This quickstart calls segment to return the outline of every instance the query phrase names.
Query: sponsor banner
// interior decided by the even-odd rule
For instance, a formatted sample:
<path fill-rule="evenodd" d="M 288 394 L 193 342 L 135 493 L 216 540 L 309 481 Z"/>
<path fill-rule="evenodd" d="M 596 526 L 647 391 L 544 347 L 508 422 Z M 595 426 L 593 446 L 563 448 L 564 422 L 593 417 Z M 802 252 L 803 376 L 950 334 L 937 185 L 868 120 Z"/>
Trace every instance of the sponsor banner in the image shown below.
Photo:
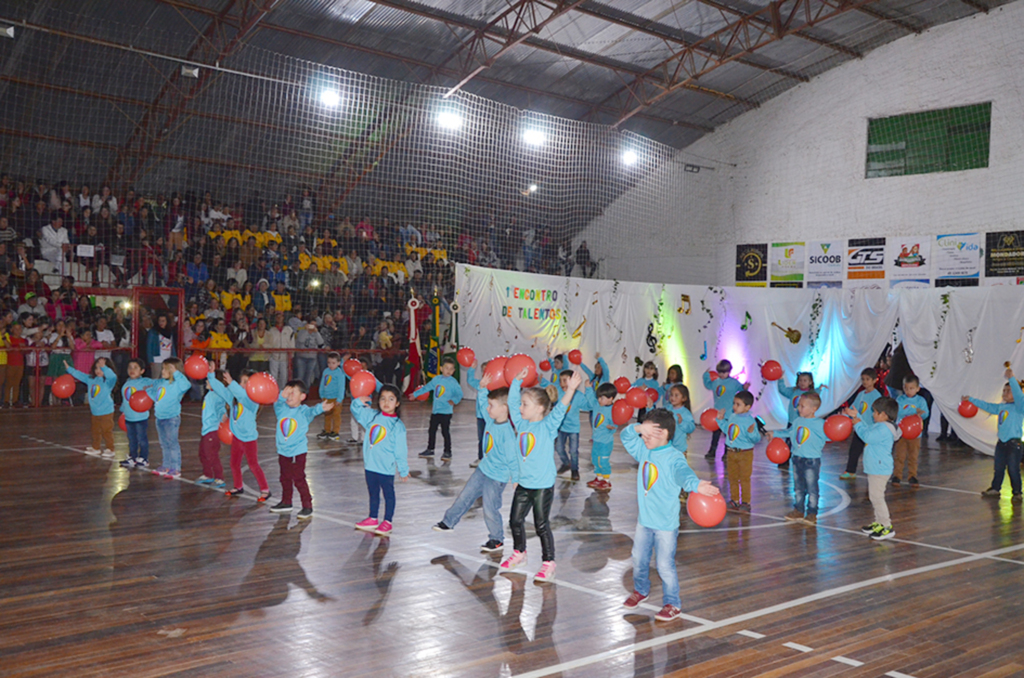
<path fill-rule="evenodd" d="M 935 279 L 935 287 L 976 287 L 980 285 L 980 278 L 944 278 L 944 279 Z"/>
<path fill-rule="evenodd" d="M 735 280 L 737 284 L 755 282 L 766 282 L 768 278 L 768 246 L 766 242 L 756 244 L 745 244 L 737 245 Z"/>
<path fill-rule="evenodd" d="M 805 242 L 781 242 L 771 244 L 770 257 L 771 264 L 770 269 L 770 279 L 772 283 L 779 282 L 801 283 L 804 278 L 804 272 L 805 258 L 804 254 Z"/>
<path fill-rule="evenodd" d="M 786 288 L 799 289 L 803 288 L 803 282 L 790 282 L 784 281 L 782 282 L 771 282 L 771 288 Z"/>
<path fill-rule="evenodd" d="M 980 278 L 980 274 L 984 251 L 984 235 L 977 233 L 937 235 L 933 249 L 933 275 L 936 280 L 956 278 Z"/>
<path fill-rule="evenodd" d="M 985 270 L 985 277 L 1019 277 L 1024 276 L 1024 231 L 1003 231 L 986 233 Z"/>
<path fill-rule="evenodd" d="M 887 239 L 886 277 L 891 280 L 924 280 L 930 284 L 930 273 L 931 261 L 930 248 L 932 236 L 912 236 L 910 237 L 891 237 Z"/>
<path fill-rule="evenodd" d="M 985 278 L 984 282 L 984 286 L 1011 286 L 1024 285 L 1024 276 L 1020 276 L 1016 277 L 995 277 Z"/>
<path fill-rule="evenodd" d="M 864 239 L 849 239 L 847 246 L 847 280 L 882 280 L 885 276 L 885 262 L 886 238 L 866 238 Z M 883 288 L 880 283 L 877 288 Z"/>
<path fill-rule="evenodd" d="M 831 240 L 829 241 L 813 241 L 807 244 L 805 249 L 807 261 L 806 272 L 806 279 L 809 287 L 815 286 L 810 283 L 827 282 L 838 282 L 840 287 L 843 275 L 843 260 L 845 244 L 845 240 Z"/>
<path fill-rule="evenodd" d="M 766 288 L 768 284 L 765 282 L 737 282 L 736 287 Z"/>
<path fill-rule="evenodd" d="M 931 281 L 928 279 L 898 279 L 889 281 L 890 289 L 926 288 L 931 287 Z"/>
<path fill-rule="evenodd" d="M 840 289 L 843 287 L 843 283 L 840 279 L 836 281 L 810 281 L 806 284 L 808 289 Z"/>

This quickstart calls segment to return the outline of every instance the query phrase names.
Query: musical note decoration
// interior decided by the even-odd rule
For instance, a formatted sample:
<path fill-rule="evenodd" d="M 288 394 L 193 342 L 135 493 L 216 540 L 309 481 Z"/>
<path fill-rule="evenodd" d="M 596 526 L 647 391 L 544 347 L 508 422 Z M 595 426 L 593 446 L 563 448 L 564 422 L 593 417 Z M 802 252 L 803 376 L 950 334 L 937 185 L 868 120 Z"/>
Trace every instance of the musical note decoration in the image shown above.
<path fill-rule="evenodd" d="M 657 351 L 658 343 L 658 339 L 653 335 L 654 327 L 654 323 L 649 323 L 647 330 L 647 335 L 645 340 L 651 354 L 655 354 Z"/>
<path fill-rule="evenodd" d="M 700 356 L 700 360 L 703 361 L 707 359 L 707 342 L 708 341 L 704 340 L 703 345 L 703 351 L 701 355 Z"/>
<path fill-rule="evenodd" d="M 586 324 L 587 320 L 586 316 L 584 316 L 583 320 L 575 330 L 573 331 L 572 336 L 573 339 L 578 339 L 581 337 L 581 333 L 582 327 Z"/>
<path fill-rule="evenodd" d="M 1016 341 L 1017 344 L 1020 344 L 1024 338 L 1024 327 L 1023 325 L 1020 329 L 1020 335 Z"/>
<path fill-rule="evenodd" d="M 679 309 L 678 307 L 677 312 L 682 314 L 689 315 L 691 312 L 691 299 L 689 295 L 685 294 L 681 294 L 681 299 Z"/>
<path fill-rule="evenodd" d="M 740 328 L 743 331 L 747 331 L 752 324 L 752 318 L 749 312 L 745 312 L 745 316 L 744 321 Z"/>

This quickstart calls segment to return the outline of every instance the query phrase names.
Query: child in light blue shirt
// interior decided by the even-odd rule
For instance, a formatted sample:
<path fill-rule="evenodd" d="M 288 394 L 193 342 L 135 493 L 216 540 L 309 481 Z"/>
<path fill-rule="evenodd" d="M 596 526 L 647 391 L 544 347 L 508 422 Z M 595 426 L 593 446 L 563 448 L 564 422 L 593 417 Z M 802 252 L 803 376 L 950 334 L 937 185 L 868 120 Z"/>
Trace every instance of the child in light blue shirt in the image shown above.
<path fill-rule="evenodd" d="M 715 371 L 709 370 L 703 375 L 703 384 L 707 389 L 712 391 L 713 396 L 714 408 L 720 412 L 725 411 L 731 411 L 735 395 L 750 386 L 742 384 L 731 376 L 732 366 L 731 362 L 727 360 L 722 360 L 717 363 Z M 705 458 L 712 459 L 716 458 L 718 445 L 722 433 L 721 429 L 713 431 L 711 443 Z M 716 378 L 711 378 L 713 373 Z"/>
<path fill-rule="evenodd" d="M 612 411 L 617 392 L 614 384 L 604 383 L 594 389 L 588 383 L 584 389 L 586 405 L 589 409 L 593 435 L 592 452 L 592 461 L 595 471 L 595 479 L 587 483 L 588 487 L 603 492 L 611 491 L 611 473 L 610 458 L 614 442 L 614 435 L 617 428 L 613 420 Z"/>
<path fill-rule="evenodd" d="M 874 521 L 869 525 L 862 527 L 862 532 L 875 540 L 892 539 L 895 535 L 885 499 L 885 489 L 888 480 L 893 471 L 893 443 L 900 438 L 900 429 L 895 425 L 898 409 L 896 401 L 892 398 L 882 397 L 873 402 L 871 408 L 873 424 L 862 420 L 854 409 L 848 408 L 843 413 L 852 419 L 855 431 L 865 443 L 864 458 L 864 470 L 868 478 L 869 496 L 874 512 Z"/>
<path fill-rule="evenodd" d="M 179 433 L 181 417 L 181 400 L 192 387 L 190 380 L 183 372 L 183 362 L 177 358 L 168 358 L 162 363 L 161 370 L 162 378 L 149 386 L 146 391 L 154 401 L 153 411 L 162 452 L 162 465 L 152 473 L 169 478 L 176 478 L 181 476 L 181 452 L 179 440 Z"/>
<path fill-rule="evenodd" d="M 719 431 L 723 431 L 726 439 L 726 467 L 730 488 L 730 508 L 744 512 L 751 511 L 750 497 L 750 483 L 753 459 L 753 448 L 761 439 L 756 420 L 749 412 L 754 402 L 754 397 L 749 391 L 741 390 L 733 398 L 731 413 L 720 411 L 717 420 Z"/>
<path fill-rule="evenodd" d="M 113 420 L 114 404 L 111 391 L 116 387 L 117 375 L 107 364 L 107 359 L 99 358 L 94 361 L 89 375 L 69 366 L 65 370 L 77 380 L 85 384 L 87 388 L 87 397 L 92 417 L 92 445 L 86 448 L 86 453 L 92 455 L 101 455 L 106 458 L 115 457 L 113 438 Z"/>
<path fill-rule="evenodd" d="M 429 425 L 427 449 L 418 455 L 423 458 L 433 457 L 437 431 L 440 426 L 444 444 L 444 451 L 442 455 L 442 460 L 450 460 L 452 455 L 450 425 L 454 408 L 461 400 L 463 395 L 461 385 L 453 376 L 456 364 L 454 359 L 450 355 L 442 359 L 440 374 L 412 393 L 411 400 L 426 393 L 433 393 L 432 412 Z"/>
<path fill-rule="evenodd" d="M 126 468 L 148 468 L 148 433 L 149 411 L 138 412 L 130 407 L 130 398 L 135 393 L 146 389 L 153 384 L 154 380 L 144 377 L 146 366 L 142 359 L 134 358 L 128 361 L 127 370 L 128 378 L 121 388 L 122 401 L 120 409 L 125 419 L 125 426 L 129 444 L 129 453 L 127 458 L 119 463 Z"/>
<path fill-rule="evenodd" d="M 308 444 L 307 436 L 310 424 L 316 417 L 337 407 L 335 400 L 323 401 L 312 407 L 303 404 L 307 395 L 306 384 L 300 380 L 292 380 L 280 391 L 278 399 L 273 405 L 276 419 L 275 436 L 282 488 L 281 501 L 269 510 L 275 513 L 291 513 L 293 488 L 299 492 L 301 508 L 298 514 L 299 519 L 311 519 L 313 512 L 311 495 L 305 473 Z"/>
<path fill-rule="evenodd" d="M 919 486 L 918 473 L 918 462 L 920 447 L 920 435 L 913 438 L 902 437 L 895 443 L 893 451 L 894 471 L 892 478 L 892 484 L 896 486 L 900 485 L 904 468 L 908 468 L 908 484 L 912 487 Z M 903 394 L 896 399 L 898 411 L 896 422 L 897 426 L 905 418 L 912 415 L 918 415 L 925 421 L 930 413 L 926 400 L 919 394 L 920 386 L 917 376 L 909 375 L 904 378 L 903 385 Z"/>
<path fill-rule="evenodd" d="M 396 470 L 404 482 L 409 476 L 407 436 L 406 428 L 400 417 L 401 394 L 393 385 L 383 385 L 377 393 L 376 399 L 378 410 L 369 407 L 370 396 L 352 399 L 351 414 L 366 431 L 363 442 L 363 456 L 364 470 L 369 496 L 369 516 L 355 525 L 357 529 L 389 537 L 393 529 L 392 521 L 396 506 L 394 487 L 394 478 Z M 378 521 L 380 498 L 382 493 L 385 501 L 385 513 L 382 521 Z"/>
<path fill-rule="evenodd" d="M 824 421 L 814 416 L 821 404 L 820 396 L 815 391 L 807 391 L 800 395 L 797 408 L 798 416 L 787 429 L 776 434 L 780 438 L 790 440 L 794 479 L 794 509 L 785 516 L 786 520 L 794 521 L 799 520 L 809 525 L 816 525 L 818 509 L 820 468 L 823 446 L 828 441 L 824 429 Z M 770 439 L 774 434 L 768 433 Z"/>
<path fill-rule="evenodd" d="M 991 414 L 997 415 L 997 434 L 998 438 L 994 453 L 994 476 L 989 488 L 982 492 L 983 497 L 1000 497 L 1005 471 L 1009 472 L 1012 494 L 1012 504 L 1022 504 L 1022 485 L 1020 468 L 1024 446 L 1022 442 L 1022 427 L 1024 427 L 1024 393 L 1011 368 L 1007 368 L 1003 376 L 1009 381 L 1003 386 L 1001 403 L 993 403 L 967 396 L 963 396 L 980 409 Z"/>

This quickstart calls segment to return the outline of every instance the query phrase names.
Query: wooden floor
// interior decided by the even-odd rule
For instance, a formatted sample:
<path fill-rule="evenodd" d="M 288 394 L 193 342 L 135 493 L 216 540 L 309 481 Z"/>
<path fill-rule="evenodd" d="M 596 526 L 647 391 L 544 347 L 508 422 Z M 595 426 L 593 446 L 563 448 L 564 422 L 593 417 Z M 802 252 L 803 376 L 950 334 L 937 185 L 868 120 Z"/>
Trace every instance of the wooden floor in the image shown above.
<path fill-rule="evenodd" d="M 455 461 L 447 466 L 410 458 L 413 478 L 399 485 L 394 535 L 389 541 L 352 530 L 368 511 L 359 448 L 311 441 L 308 467 L 316 513 L 311 523 L 273 515 L 250 499 L 234 500 L 185 480 L 166 480 L 81 453 L 89 441 L 88 409 L 0 412 L 0 502 L 4 515 L 0 554 L 0 676 L 691 676 L 1024 676 L 1024 534 L 1021 507 L 1010 504 L 1008 486 L 1001 502 L 979 498 L 992 473 L 991 458 L 929 442 L 922 448 L 921 487 L 888 492 L 898 540 L 875 544 L 857 530 L 871 519 L 866 480 L 839 482 L 846 445 L 827 447 L 822 477 L 823 514 L 816 529 L 781 522 L 791 502 L 791 478 L 756 454 L 752 516 L 729 514 L 719 529 L 699 529 L 684 517 L 677 558 L 686 620 L 671 624 L 654 623 L 661 592 L 656 575 L 651 604 L 631 614 L 620 606 L 631 589 L 631 546 L 636 517 L 635 466 L 616 444 L 612 493 L 605 497 L 578 483 L 559 481 L 551 517 L 556 530 L 558 577 L 556 585 L 535 585 L 531 577 L 496 575 L 497 558 L 478 553 L 487 536 L 480 511 L 474 509 L 451 534 L 430 531 L 469 476 L 476 435 L 472 407 L 466 403 L 454 416 Z M 181 434 L 186 479 L 198 477 L 199 406 L 186 405 Z M 692 441 L 691 465 L 702 476 L 725 485 L 723 464 L 703 460 L 708 435 L 698 431 Z M 419 403 L 404 406 L 412 456 L 424 447 L 428 409 Z M 259 456 L 277 495 L 272 413 L 263 413 Z M 539 566 L 539 544 L 530 540 L 530 574 Z M 582 434 L 582 469 L 590 471 L 588 435 Z M 151 431 L 152 457 L 161 458 L 155 431 Z M 118 430 L 119 457 L 127 443 Z"/>

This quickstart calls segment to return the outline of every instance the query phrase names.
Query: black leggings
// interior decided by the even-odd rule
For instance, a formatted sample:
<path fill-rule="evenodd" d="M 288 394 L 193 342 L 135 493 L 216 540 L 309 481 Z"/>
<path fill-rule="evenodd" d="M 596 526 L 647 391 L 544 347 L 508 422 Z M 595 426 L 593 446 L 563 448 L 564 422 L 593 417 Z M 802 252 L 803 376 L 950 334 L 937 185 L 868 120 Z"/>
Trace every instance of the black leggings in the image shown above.
<path fill-rule="evenodd" d="M 858 463 L 862 455 L 865 446 L 863 440 L 856 433 L 852 433 L 851 441 L 848 452 L 848 460 L 846 468 L 847 473 L 856 474 Z"/>
<path fill-rule="evenodd" d="M 554 561 L 555 555 L 553 534 L 549 524 L 549 515 L 553 499 L 553 487 L 541 489 L 528 489 L 520 485 L 515 488 L 510 515 L 510 529 L 513 536 L 513 543 L 515 551 L 526 552 L 526 539 L 524 523 L 526 517 L 532 508 L 535 530 L 541 541 L 543 561 Z"/>
<path fill-rule="evenodd" d="M 450 456 L 452 451 L 450 428 L 450 423 L 452 418 L 452 414 L 439 414 L 435 413 L 431 415 L 428 432 L 428 449 L 432 451 L 435 449 L 437 429 L 440 427 L 444 443 L 444 456 Z"/>

